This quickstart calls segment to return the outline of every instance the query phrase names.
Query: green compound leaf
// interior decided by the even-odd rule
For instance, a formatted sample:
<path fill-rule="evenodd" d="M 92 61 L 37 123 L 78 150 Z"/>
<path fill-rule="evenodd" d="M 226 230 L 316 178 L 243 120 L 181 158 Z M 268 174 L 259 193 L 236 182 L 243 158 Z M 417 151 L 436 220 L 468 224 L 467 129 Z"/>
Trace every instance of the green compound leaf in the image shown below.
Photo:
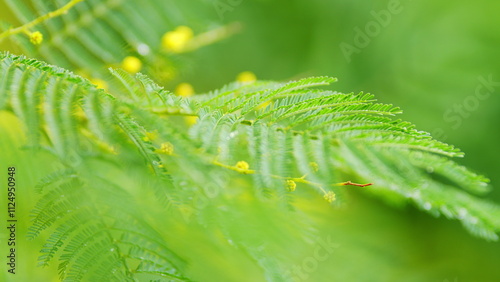
<path fill-rule="evenodd" d="M 43 194 L 33 211 L 34 220 L 28 235 L 33 239 L 45 231 L 50 234 L 42 250 L 39 264 L 44 265 L 59 260 L 60 278 L 73 281 L 94 281 L 103 277 L 110 281 L 123 281 L 156 276 L 163 279 L 188 280 L 187 262 L 182 251 L 173 249 L 169 229 L 194 219 L 202 226 L 217 226 L 226 238 L 245 251 L 264 271 L 270 280 L 279 280 L 279 259 L 273 253 L 259 248 L 244 225 L 228 226 L 227 222 L 245 218 L 258 224 L 264 217 L 245 213 L 245 206 L 249 192 L 274 216 L 267 219 L 275 229 L 289 230 L 288 213 L 301 214 L 295 200 L 311 191 L 332 201 L 334 205 L 347 205 L 346 197 L 350 189 L 356 189 L 384 200 L 411 203 L 429 214 L 459 220 L 472 234 L 495 241 L 500 227 L 500 210 L 498 206 L 477 197 L 488 191 L 487 180 L 449 159 L 463 155 L 457 148 L 433 139 L 429 134 L 416 130 L 412 124 L 391 117 L 401 112 L 395 106 L 376 103 L 372 94 L 342 93 L 314 88 L 332 83 L 335 79 L 326 77 L 310 78 L 288 83 L 258 82 L 251 84 L 234 83 L 211 93 L 184 98 L 166 91 L 142 74 L 132 75 L 120 70 L 112 70 L 109 93 L 97 88 L 87 80 L 60 68 L 20 56 L 2 53 L 0 57 L 0 110 L 12 112 L 25 124 L 29 148 L 45 151 L 61 161 L 62 168 L 41 179 L 37 189 Z M 293 223 L 307 238 L 310 227 L 296 215 Z M 352 187 L 344 185 L 347 181 L 373 183 L 367 187 Z M 202 195 L 208 203 L 199 204 Z"/>

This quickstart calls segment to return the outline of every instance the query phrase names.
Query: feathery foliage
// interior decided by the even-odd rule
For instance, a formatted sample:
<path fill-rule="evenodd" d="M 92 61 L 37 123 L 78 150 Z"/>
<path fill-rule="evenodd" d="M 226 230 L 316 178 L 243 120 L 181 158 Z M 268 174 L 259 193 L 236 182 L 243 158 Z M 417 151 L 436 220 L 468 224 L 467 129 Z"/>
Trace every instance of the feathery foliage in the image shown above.
<path fill-rule="evenodd" d="M 256 261 L 270 281 L 282 281 L 283 277 L 281 259 L 274 251 L 260 247 L 259 240 L 246 233 L 258 222 L 268 222 L 277 229 L 298 231 L 306 238 L 311 237 L 315 227 L 301 218 L 302 211 L 294 203 L 297 197 L 309 197 L 313 193 L 336 205 L 349 204 L 346 197 L 350 189 L 360 190 L 383 200 L 411 203 L 428 213 L 458 220 L 473 234 L 496 241 L 500 225 L 500 207 L 476 197 L 488 191 L 487 180 L 452 161 L 449 157 L 459 157 L 463 154 L 452 146 L 433 139 L 429 134 L 416 130 L 410 123 L 391 118 L 401 110 L 391 105 L 376 103 L 372 94 L 362 93 L 342 93 L 316 88 L 336 81 L 331 77 L 317 77 L 286 83 L 264 82 L 231 84 L 211 93 L 184 98 L 164 90 L 143 74 L 132 75 L 119 69 L 110 70 L 109 91 L 99 89 L 87 80 L 68 71 L 25 57 L 2 53 L 0 57 L 0 110 L 12 111 L 26 126 L 29 149 L 46 151 L 61 162 L 60 169 L 42 179 L 38 187 L 41 197 L 33 212 L 33 223 L 28 236 L 35 237 L 44 232 L 51 233 L 41 252 L 40 265 L 46 265 L 58 257 L 60 278 L 70 281 L 87 280 L 125 281 L 137 279 L 189 280 L 184 250 L 175 249 L 168 231 L 182 223 L 216 227 L 222 234 Z M 262 215 L 245 213 L 245 204 L 252 198 L 262 205 Z M 347 181 L 375 183 L 368 187 L 351 187 Z M 291 212 L 295 215 L 296 223 L 285 220 Z M 246 224 L 227 225 L 227 220 Z M 290 235 L 282 242 L 291 242 L 295 239 Z M 270 212 L 276 216 L 266 218 Z"/>
<path fill-rule="evenodd" d="M 77 4 L 63 15 L 48 20 L 37 25 L 36 29 L 44 35 L 43 44 L 37 45 L 32 44 L 29 38 L 22 34 L 16 36 L 16 41 L 26 54 L 64 68 L 74 70 L 82 76 L 96 78 L 105 78 L 108 74 L 103 66 L 120 66 L 127 55 L 139 58 L 142 66 L 141 71 L 162 82 L 169 81 L 175 77 L 183 60 L 178 54 L 185 50 L 169 50 L 162 41 L 163 35 L 168 32 L 173 31 L 179 26 L 188 25 L 194 30 L 195 35 L 207 32 L 206 27 L 219 28 L 220 32 L 216 38 L 207 39 L 197 38 L 190 47 L 184 51 L 189 51 L 210 43 L 226 36 L 233 31 L 229 28 L 218 26 L 210 12 L 212 7 L 205 1 L 197 0 L 196 9 L 192 9 L 192 2 L 172 0 L 166 1 L 147 0 L 143 1 L 125 0 L 85 0 Z M 54 11 L 66 4 L 67 0 L 41 0 L 19 1 L 5 0 L 9 7 L 20 22 L 29 22 L 41 16 Z"/>

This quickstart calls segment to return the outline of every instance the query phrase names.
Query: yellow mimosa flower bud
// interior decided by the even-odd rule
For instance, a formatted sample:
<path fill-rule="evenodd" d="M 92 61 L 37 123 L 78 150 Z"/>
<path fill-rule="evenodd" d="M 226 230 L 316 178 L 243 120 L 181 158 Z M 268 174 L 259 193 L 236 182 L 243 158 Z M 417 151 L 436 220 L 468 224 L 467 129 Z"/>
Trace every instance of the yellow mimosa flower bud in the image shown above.
<path fill-rule="evenodd" d="M 30 33 L 29 36 L 30 42 L 35 45 L 38 45 L 42 43 L 43 39 L 43 34 L 41 32 L 37 31 Z"/>
<path fill-rule="evenodd" d="M 190 97 L 194 95 L 194 89 L 192 85 L 188 83 L 180 83 L 176 88 L 174 92 L 176 94 L 183 97 Z"/>
<path fill-rule="evenodd" d="M 295 191 L 296 187 L 297 186 L 295 181 L 291 180 L 287 180 L 286 183 L 286 187 L 289 192 L 291 192 Z"/>
<path fill-rule="evenodd" d="M 236 80 L 241 83 L 251 83 L 256 81 L 257 79 L 256 75 L 252 72 L 248 71 L 244 71 L 246 72 L 243 72 L 238 75 Z"/>
<path fill-rule="evenodd" d="M 178 26 L 174 31 L 170 31 L 165 33 L 162 38 L 162 46 L 167 50 L 174 52 L 182 52 L 188 44 L 191 39 L 193 38 L 194 34 L 191 28 L 184 26 Z"/>
<path fill-rule="evenodd" d="M 130 73 L 134 74 L 140 71 L 142 67 L 142 63 L 141 60 L 136 57 L 132 56 L 128 56 L 124 58 L 121 64 L 121 67 L 126 71 Z"/>
<path fill-rule="evenodd" d="M 334 192 L 330 191 L 324 195 L 324 199 L 328 201 L 330 203 L 331 203 L 336 200 L 336 196 Z"/>

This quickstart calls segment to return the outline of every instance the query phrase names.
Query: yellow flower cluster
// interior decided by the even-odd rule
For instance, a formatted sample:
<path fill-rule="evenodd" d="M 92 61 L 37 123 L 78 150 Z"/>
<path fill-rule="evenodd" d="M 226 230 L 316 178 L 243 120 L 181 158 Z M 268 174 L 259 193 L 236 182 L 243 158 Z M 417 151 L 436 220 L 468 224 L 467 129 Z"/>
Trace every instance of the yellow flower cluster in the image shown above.
<path fill-rule="evenodd" d="M 252 83 L 256 81 L 257 79 L 256 75 L 252 72 L 248 71 L 246 71 L 239 74 L 238 75 L 236 79 L 238 82 L 246 84 L 248 83 Z"/>
<path fill-rule="evenodd" d="M 155 152 L 162 154 L 169 155 L 173 155 L 174 151 L 174 145 L 169 142 L 165 142 L 161 144 L 160 149 L 157 149 Z"/>
<path fill-rule="evenodd" d="M 245 161 L 239 161 L 235 166 L 238 170 L 245 171 L 249 170 L 249 164 Z"/>
<path fill-rule="evenodd" d="M 324 195 L 324 199 L 328 201 L 330 203 L 331 203 L 336 200 L 336 197 L 334 192 L 330 191 L 328 192 Z"/>
<path fill-rule="evenodd" d="M 43 39 L 43 34 L 41 32 L 37 31 L 30 33 L 29 36 L 30 42 L 35 45 L 38 45 L 42 43 Z"/>
<path fill-rule="evenodd" d="M 167 32 L 163 35 L 162 40 L 162 46 L 167 50 L 174 52 L 179 53 L 185 50 L 188 44 L 194 35 L 192 29 L 186 26 L 178 26 L 175 30 Z"/>
<path fill-rule="evenodd" d="M 310 162 L 309 164 L 313 171 L 316 172 L 319 170 L 319 165 L 315 162 Z"/>
<path fill-rule="evenodd" d="M 237 171 L 244 174 L 250 174 L 254 172 L 250 170 L 250 168 L 249 164 L 245 161 L 238 161 L 234 167 L 236 170 Z"/>
<path fill-rule="evenodd" d="M 287 180 L 286 183 L 286 189 L 290 192 L 291 192 L 295 191 L 296 187 L 297 186 L 295 181 L 291 180 Z"/>
<path fill-rule="evenodd" d="M 132 74 L 134 74 L 138 72 L 142 69 L 142 63 L 140 59 L 136 57 L 132 56 L 128 56 L 124 58 L 121 64 L 121 67 L 126 71 Z"/>
<path fill-rule="evenodd" d="M 175 89 L 174 93 L 182 97 L 190 97 L 194 95 L 194 89 L 192 85 L 188 83 L 180 83 Z"/>

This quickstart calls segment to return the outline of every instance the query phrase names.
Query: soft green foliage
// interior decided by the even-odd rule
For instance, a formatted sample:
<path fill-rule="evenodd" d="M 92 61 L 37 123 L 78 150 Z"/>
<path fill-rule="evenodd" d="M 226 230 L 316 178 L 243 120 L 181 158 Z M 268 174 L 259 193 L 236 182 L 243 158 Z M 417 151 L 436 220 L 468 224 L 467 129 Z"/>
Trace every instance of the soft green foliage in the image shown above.
<path fill-rule="evenodd" d="M 184 225 L 214 226 L 229 241 L 246 252 L 263 270 L 268 280 L 285 280 L 283 257 L 271 247 L 263 248 L 263 238 L 270 235 L 283 244 L 311 236 L 315 227 L 303 217 L 302 207 L 295 203 L 299 197 L 322 197 L 330 190 L 337 195 L 334 206 L 348 205 L 348 190 L 357 189 L 393 203 L 410 203 L 431 214 L 458 220 L 473 234 L 496 241 L 500 225 L 500 207 L 471 195 L 487 193 L 486 179 L 453 162 L 449 157 L 463 156 L 457 148 L 432 139 L 426 132 L 417 131 L 410 123 L 390 118 L 401 111 L 391 105 L 375 103 L 373 95 L 362 93 L 342 93 L 318 89 L 337 80 L 329 77 L 314 77 L 287 83 L 259 82 L 250 84 L 234 83 L 214 92 L 185 99 L 164 90 L 143 74 L 131 75 L 119 69 L 111 70 L 110 88 L 108 92 L 98 89 L 87 80 L 63 69 L 21 56 L 2 53 L 0 57 L 0 110 L 12 111 L 26 126 L 29 150 L 50 152 L 59 168 L 39 181 L 38 189 L 42 195 L 33 212 L 34 220 L 29 235 L 33 238 L 44 232 L 51 232 L 42 250 L 40 265 L 51 263 L 58 256 L 60 277 L 70 281 L 119 281 L 156 278 L 188 280 L 186 257 L 190 251 L 175 247 L 173 233 Z M 334 185 L 348 180 L 375 183 L 365 188 Z M 278 230 L 272 235 L 252 227 L 266 224 Z M 297 192 L 288 192 L 286 180 L 298 181 Z M 249 164 L 249 169 L 239 169 L 234 165 L 242 160 Z M 247 213 L 248 203 L 257 203 L 261 208 Z M 172 145 L 173 151 L 161 150 L 164 144 Z M 197 122 L 191 126 L 187 119 L 197 117 Z"/>
<path fill-rule="evenodd" d="M 132 0 L 85 0 L 75 6 L 64 15 L 42 23 L 36 27 L 44 36 L 43 44 L 34 46 L 23 33 L 15 37 L 25 53 L 35 58 L 42 59 L 58 66 L 73 70 L 90 77 L 105 77 L 107 74 L 105 66 L 118 66 L 126 56 L 132 56 L 139 57 L 143 63 L 142 72 L 152 76 L 157 80 L 163 82 L 170 80 L 176 75 L 179 58 L 175 53 L 164 49 L 161 42 L 162 36 L 165 32 L 174 30 L 177 26 L 189 24 L 196 32 L 205 32 L 207 25 L 214 22 L 207 14 L 206 10 L 212 8 L 204 1 L 182 1 L 170 0 L 166 1 L 144 0 L 138 1 Z M 27 22 L 55 10 L 69 1 L 63 0 L 37 0 L 27 1 L 5 0 L 9 7 L 21 22 Z M 191 2 L 196 2 L 197 9 L 187 8 L 195 4 Z"/>

